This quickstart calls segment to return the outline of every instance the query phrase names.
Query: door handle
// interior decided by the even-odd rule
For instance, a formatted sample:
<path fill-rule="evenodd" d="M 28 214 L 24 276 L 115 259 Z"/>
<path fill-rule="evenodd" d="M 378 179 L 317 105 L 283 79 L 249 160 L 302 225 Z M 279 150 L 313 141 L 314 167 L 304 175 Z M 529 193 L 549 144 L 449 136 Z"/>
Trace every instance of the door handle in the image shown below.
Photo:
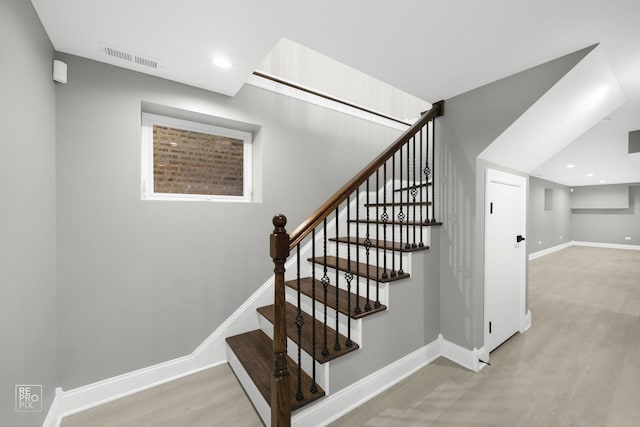
<path fill-rule="evenodd" d="M 526 238 L 521 235 L 517 235 L 516 239 L 518 244 L 519 243 L 521 243 L 519 242 L 526 240 L 524 239 Z"/>

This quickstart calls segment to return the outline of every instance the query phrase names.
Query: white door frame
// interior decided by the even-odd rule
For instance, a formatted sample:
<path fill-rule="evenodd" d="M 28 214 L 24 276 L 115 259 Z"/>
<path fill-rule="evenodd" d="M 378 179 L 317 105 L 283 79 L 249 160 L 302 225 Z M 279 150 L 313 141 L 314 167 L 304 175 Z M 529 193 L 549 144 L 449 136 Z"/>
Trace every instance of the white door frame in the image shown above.
<path fill-rule="evenodd" d="M 524 195 L 522 199 L 523 207 L 522 211 L 524 228 L 523 232 L 526 238 L 527 211 L 528 178 L 523 176 L 513 174 L 488 168 L 487 167 L 485 175 L 485 191 L 484 210 L 485 214 L 484 235 L 484 249 L 485 253 L 484 262 L 484 306 L 483 323 L 484 339 L 485 347 L 488 340 L 488 329 L 486 325 L 487 313 L 487 294 L 486 290 L 487 276 L 487 256 L 486 258 L 487 244 L 488 210 L 489 202 L 487 189 L 491 181 L 494 181 L 510 185 L 524 186 Z M 526 299 L 527 291 L 526 287 L 527 281 L 527 254 L 525 249 L 521 258 L 521 263 L 522 271 L 524 276 L 521 281 L 521 287 L 519 290 L 519 310 L 520 314 L 519 329 L 520 334 L 526 331 L 531 327 L 531 311 L 526 308 Z M 486 346 L 486 357 L 489 358 L 489 352 Z"/>

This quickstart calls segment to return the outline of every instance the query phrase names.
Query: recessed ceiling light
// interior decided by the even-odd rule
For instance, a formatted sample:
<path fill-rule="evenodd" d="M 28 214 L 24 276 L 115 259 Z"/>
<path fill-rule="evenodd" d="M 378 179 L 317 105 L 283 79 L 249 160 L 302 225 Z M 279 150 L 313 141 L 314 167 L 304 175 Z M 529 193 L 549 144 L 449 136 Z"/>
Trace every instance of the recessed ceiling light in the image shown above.
<path fill-rule="evenodd" d="M 585 176 L 589 177 L 593 177 L 595 175 L 593 173 L 589 173 Z"/>
<path fill-rule="evenodd" d="M 565 167 L 569 168 L 573 168 L 576 166 L 573 164 L 569 164 Z"/>
<path fill-rule="evenodd" d="M 601 180 L 598 182 L 602 183 L 606 183 L 608 181 L 604 180 Z"/>
<path fill-rule="evenodd" d="M 216 57 L 213 59 L 213 63 L 217 66 L 221 68 L 230 68 L 232 65 L 232 63 L 227 59 L 223 57 Z"/>

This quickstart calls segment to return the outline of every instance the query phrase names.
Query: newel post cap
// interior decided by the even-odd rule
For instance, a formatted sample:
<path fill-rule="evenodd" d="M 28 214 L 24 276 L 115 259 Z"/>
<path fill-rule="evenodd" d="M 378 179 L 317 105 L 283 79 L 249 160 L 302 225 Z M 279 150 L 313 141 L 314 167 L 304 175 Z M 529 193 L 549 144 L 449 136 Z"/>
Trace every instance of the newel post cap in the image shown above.
<path fill-rule="evenodd" d="M 285 260 L 289 255 L 289 236 L 287 233 L 285 228 L 287 221 L 286 216 L 279 214 L 273 217 L 274 230 L 270 237 L 270 251 L 271 257 L 275 260 Z"/>

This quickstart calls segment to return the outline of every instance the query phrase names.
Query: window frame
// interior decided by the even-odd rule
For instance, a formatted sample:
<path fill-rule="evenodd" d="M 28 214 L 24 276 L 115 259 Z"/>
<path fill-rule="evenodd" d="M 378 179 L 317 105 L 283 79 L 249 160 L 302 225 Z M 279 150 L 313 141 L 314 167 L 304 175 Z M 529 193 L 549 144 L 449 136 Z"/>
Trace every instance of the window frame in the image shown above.
<path fill-rule="evenodd" d="M 181 119 L 149 113 L 142 112 L 141 117 L 141 200 L 183 201 L 235 202 L 252 202 L 252 134 L 249 132 Z M 153 133 L 154 125 L 236 139 L 243 141 L 243 196 L 195 194 L 169 193 L 155 193 L 154 179 Z"/>

